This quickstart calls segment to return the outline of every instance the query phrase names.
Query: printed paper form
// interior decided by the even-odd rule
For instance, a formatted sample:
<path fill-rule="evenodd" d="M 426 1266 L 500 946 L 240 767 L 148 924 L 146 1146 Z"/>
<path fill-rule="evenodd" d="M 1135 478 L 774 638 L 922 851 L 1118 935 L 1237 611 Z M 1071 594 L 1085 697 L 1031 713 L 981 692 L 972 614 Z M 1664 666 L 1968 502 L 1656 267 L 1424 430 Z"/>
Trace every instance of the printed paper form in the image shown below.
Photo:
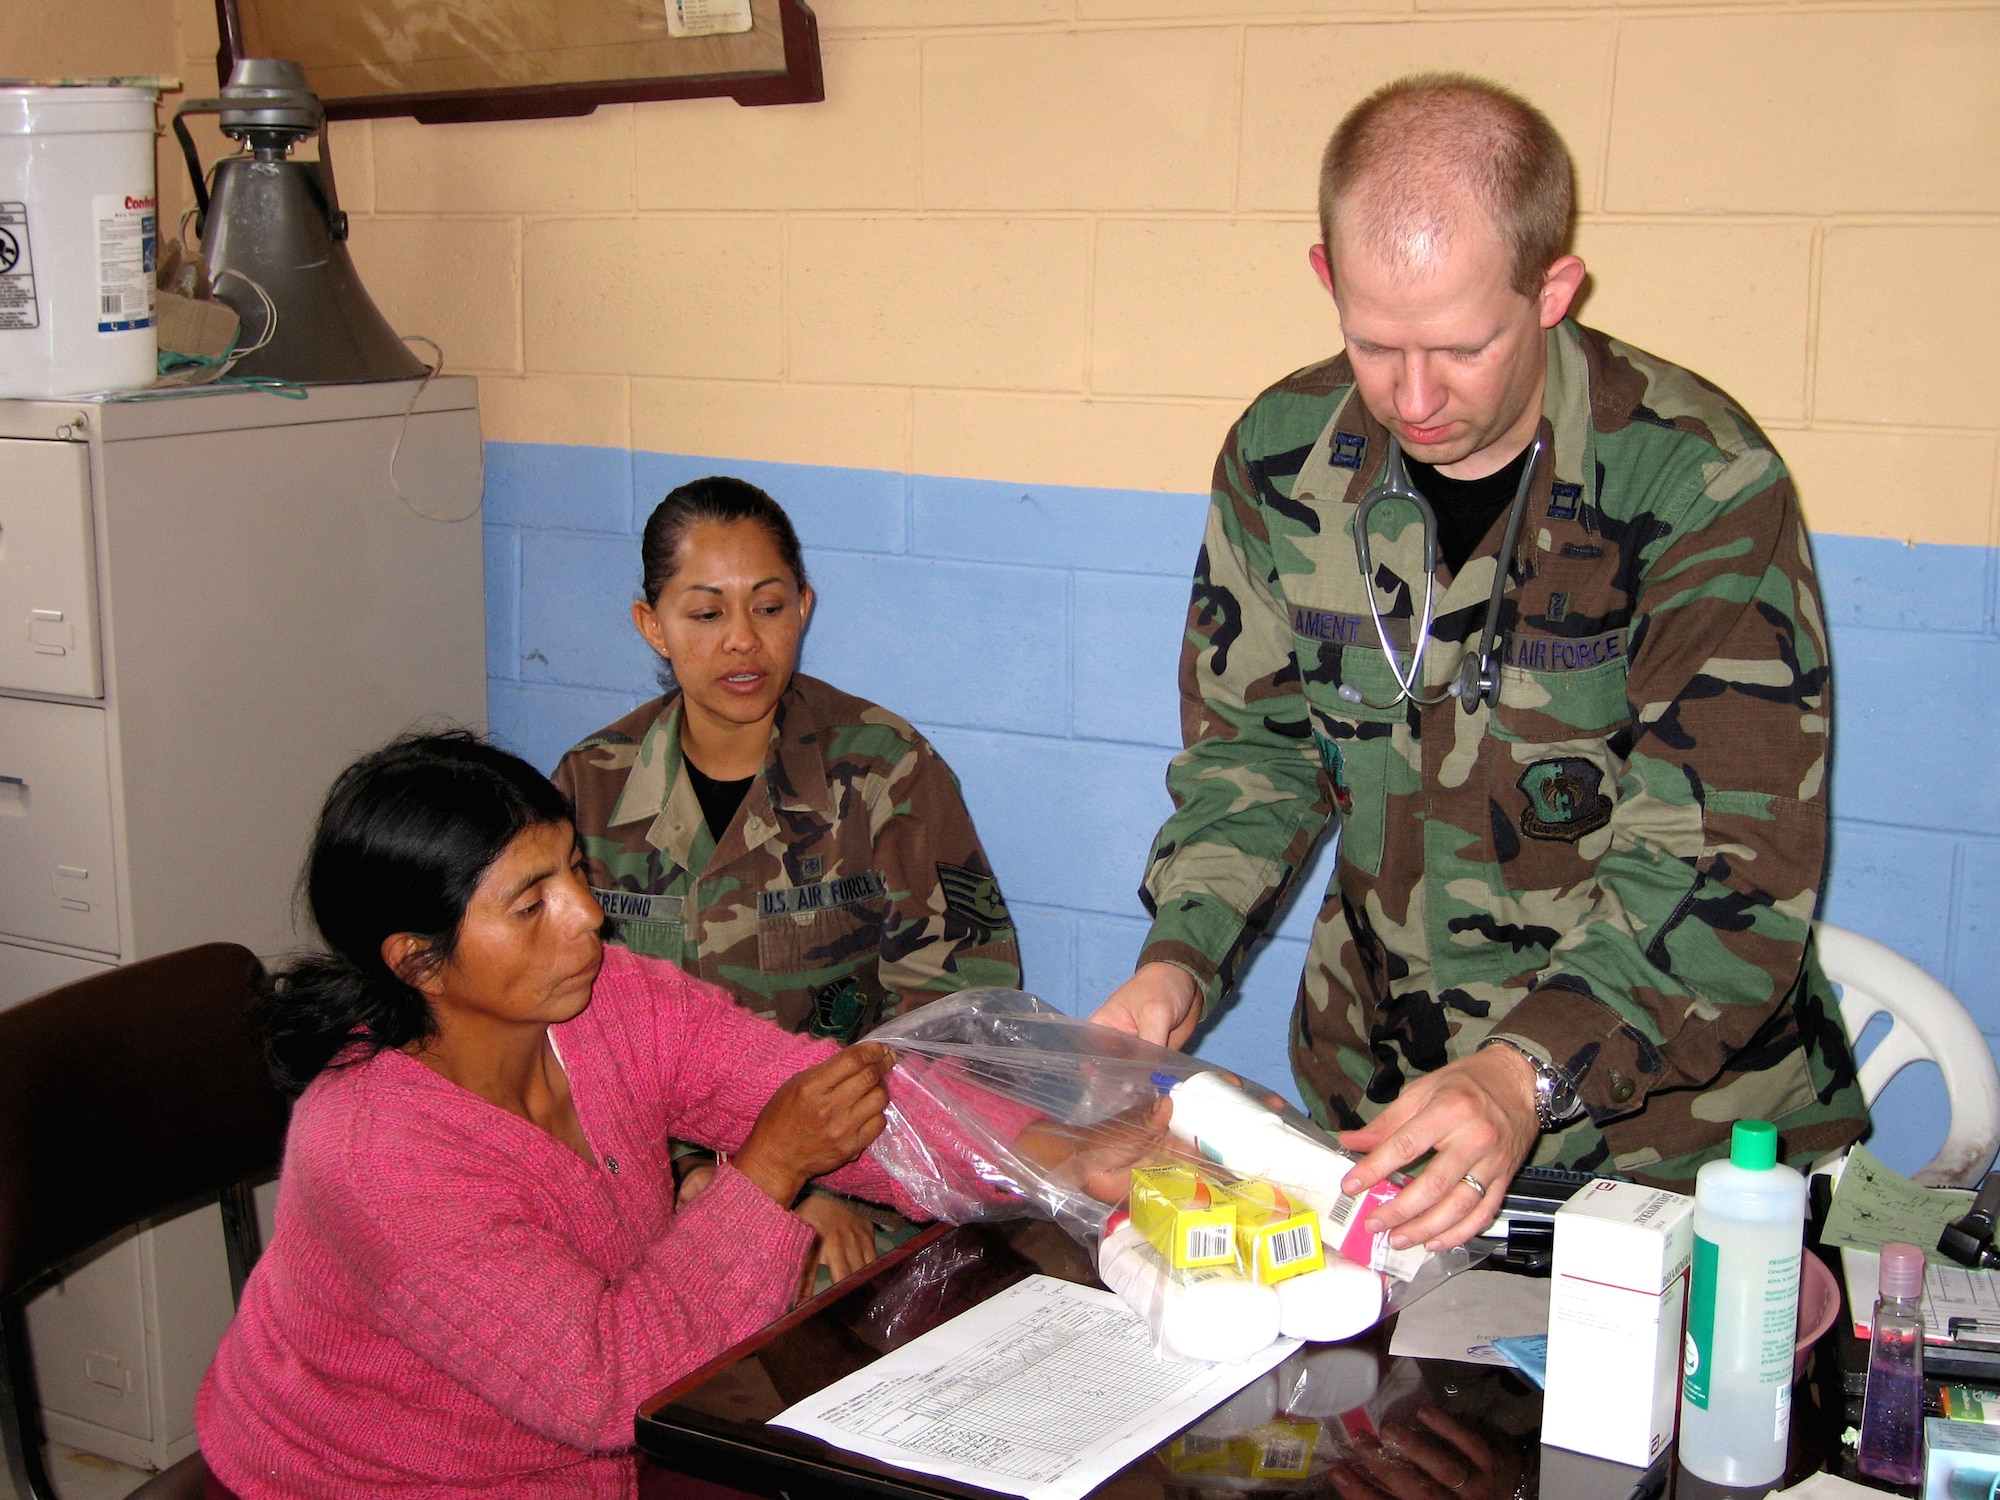
<path fill-rule="evenodd" d="M 1974 1318 L 1987 1325 L 2000 1325 L 2000 1272 L 1965 1268 L 1944 1260 L 1927 1260 L 1922 1305 L 1926 1343 L 1948 1343 L 1951 1317 Z M 1867 1339 L 1879 1285 L 1879 1253 L 1848 1248 L 1842 1251 L 1844 1275 L 1856 1336 Z"/>
<path fill-rule="evenodd" d="M 778 1415 L 772 1422 L 892 1465 L 1034 1500 L 1076 1500 L 1281 1361 L 1299 1345 L 1283 1338 L 1248 1360 L 1226 1365 L 1180 1364 L 1157 1357 L 1146 1322 L 1109 1292 L 1039 1275 L 1028 1278 Z"/>

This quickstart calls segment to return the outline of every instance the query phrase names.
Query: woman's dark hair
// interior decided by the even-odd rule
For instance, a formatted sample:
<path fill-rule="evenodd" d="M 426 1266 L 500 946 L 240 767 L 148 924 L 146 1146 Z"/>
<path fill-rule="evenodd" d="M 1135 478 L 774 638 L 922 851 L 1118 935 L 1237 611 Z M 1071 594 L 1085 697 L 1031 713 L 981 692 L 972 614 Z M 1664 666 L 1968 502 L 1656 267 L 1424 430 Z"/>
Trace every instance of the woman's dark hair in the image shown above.
<path fill-rule="evenodd" d="M 355 762 L 333 783 L 320 817 L 305 875 L 305 896 L 327 951 L 295 961 L 273 980 L 264 1004 L 269 1062 L 278 1087 L 296 1094 L 353 1044 L 363 1048 L 349 1062 L 430 1036 L 436 1029 L 426 998 L 389 968 L 380 951 L 387 937 L 413 932 L 425 941 L 420 961 L 428 970 L 449 961 L 470 899 L 485 872 L 517 834 L 531 826 L 574 820 L 565 794 L 526 762 L 465 730 L 403 737 Z"/>
<path fill-rule="evenodd" d="M 768 493 L 746 481 L 728 476 L 709 476 L 682 485 L 668 493 L 648 518 L 642 537 L 642 589 L 646 602 L 654 605 L 680 566 L 682 549 L 691 527 L 703 522 L 728 523 L 751 521 L 764 527 L 784 563 L 793 573 L 797 586 L 803 590 L 808 582 L 797 534 L 786 512 Z"/>

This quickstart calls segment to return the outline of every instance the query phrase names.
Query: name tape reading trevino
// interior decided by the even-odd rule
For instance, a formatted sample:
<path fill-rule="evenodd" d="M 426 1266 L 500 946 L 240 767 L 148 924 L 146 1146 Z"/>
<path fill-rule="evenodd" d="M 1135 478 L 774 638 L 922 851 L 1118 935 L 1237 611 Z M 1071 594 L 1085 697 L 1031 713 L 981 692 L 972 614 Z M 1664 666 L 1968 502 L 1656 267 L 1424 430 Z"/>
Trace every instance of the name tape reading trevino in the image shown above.
<path fill-rule="evenodd" d="M 678 896 L 654 895 L 592 887 L 593 894 L 607 917 L 617 920 L 668 924 L 682 922 L 684 910 L 684 898 Z"/>

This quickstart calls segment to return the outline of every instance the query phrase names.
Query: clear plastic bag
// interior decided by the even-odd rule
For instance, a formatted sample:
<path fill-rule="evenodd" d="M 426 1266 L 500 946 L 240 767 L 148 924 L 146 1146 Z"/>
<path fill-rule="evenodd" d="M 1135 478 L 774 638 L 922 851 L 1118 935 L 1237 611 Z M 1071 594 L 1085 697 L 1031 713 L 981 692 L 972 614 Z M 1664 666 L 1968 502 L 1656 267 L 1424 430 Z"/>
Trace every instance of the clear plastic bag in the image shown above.
<path fill-rule="evenodd" d="M 1069 1015 L 1020 990 L 972 989 L 931 1002 L 879 1027 L 867 1039 L 892 1046 L 898 1059 L 886 1129 L 871 1152 L 931 1216 L 954 1223 L 1034 1215 L 1049 1217 L 1097 1256 L 1111 1217 L 1125 1205 L 1133 1168 L 1185 1167 L 1223 1184 L 1252 1179 L 1273 1183 L 1312 1205 L 1331 1234 L 1325 1249 L 1384 1273 L 1383 1317 L 1484 1259 L 1463 1247 L 1437 1254 L 1389 1251 L 1385 1236 L 1368 1237 L 1359 1227 L 1372 1203 L 1338 1193 L 1349 1159 L 1330 1135 L 1268 1090 L 1200 1060 Z"/>

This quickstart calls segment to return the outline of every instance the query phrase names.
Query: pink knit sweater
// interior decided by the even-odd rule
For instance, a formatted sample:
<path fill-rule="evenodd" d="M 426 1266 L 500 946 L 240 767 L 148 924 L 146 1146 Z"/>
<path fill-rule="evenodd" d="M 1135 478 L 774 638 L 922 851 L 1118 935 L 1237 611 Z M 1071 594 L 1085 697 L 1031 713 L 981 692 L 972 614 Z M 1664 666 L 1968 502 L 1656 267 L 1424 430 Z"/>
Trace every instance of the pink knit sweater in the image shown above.
<path fill-rule="evenodd" d="M 729 1166 L 683 1214 L 675 1216 L 668 1139 L 736 1150 L 779 1083 L 836 1050 L 747 1015 L 719 989 L 612 945 L 585 1013 L 553 1030 L 594 1167 L 529 1122 L 498 1108 L 396 1050 L 321 1075 L 298 1100 L 290 1127 L 274 1232 L 199 1394 L 196 1431 L 210 1469 L 240 1497 L 446 1496 L 631 1497 L 633 1414 L 642 1400 L 783 1313 L 802 1274 L 813 1231 Z M 917 1210 L 867 1155 L 828 1180 L 835 1189 Z"/>

